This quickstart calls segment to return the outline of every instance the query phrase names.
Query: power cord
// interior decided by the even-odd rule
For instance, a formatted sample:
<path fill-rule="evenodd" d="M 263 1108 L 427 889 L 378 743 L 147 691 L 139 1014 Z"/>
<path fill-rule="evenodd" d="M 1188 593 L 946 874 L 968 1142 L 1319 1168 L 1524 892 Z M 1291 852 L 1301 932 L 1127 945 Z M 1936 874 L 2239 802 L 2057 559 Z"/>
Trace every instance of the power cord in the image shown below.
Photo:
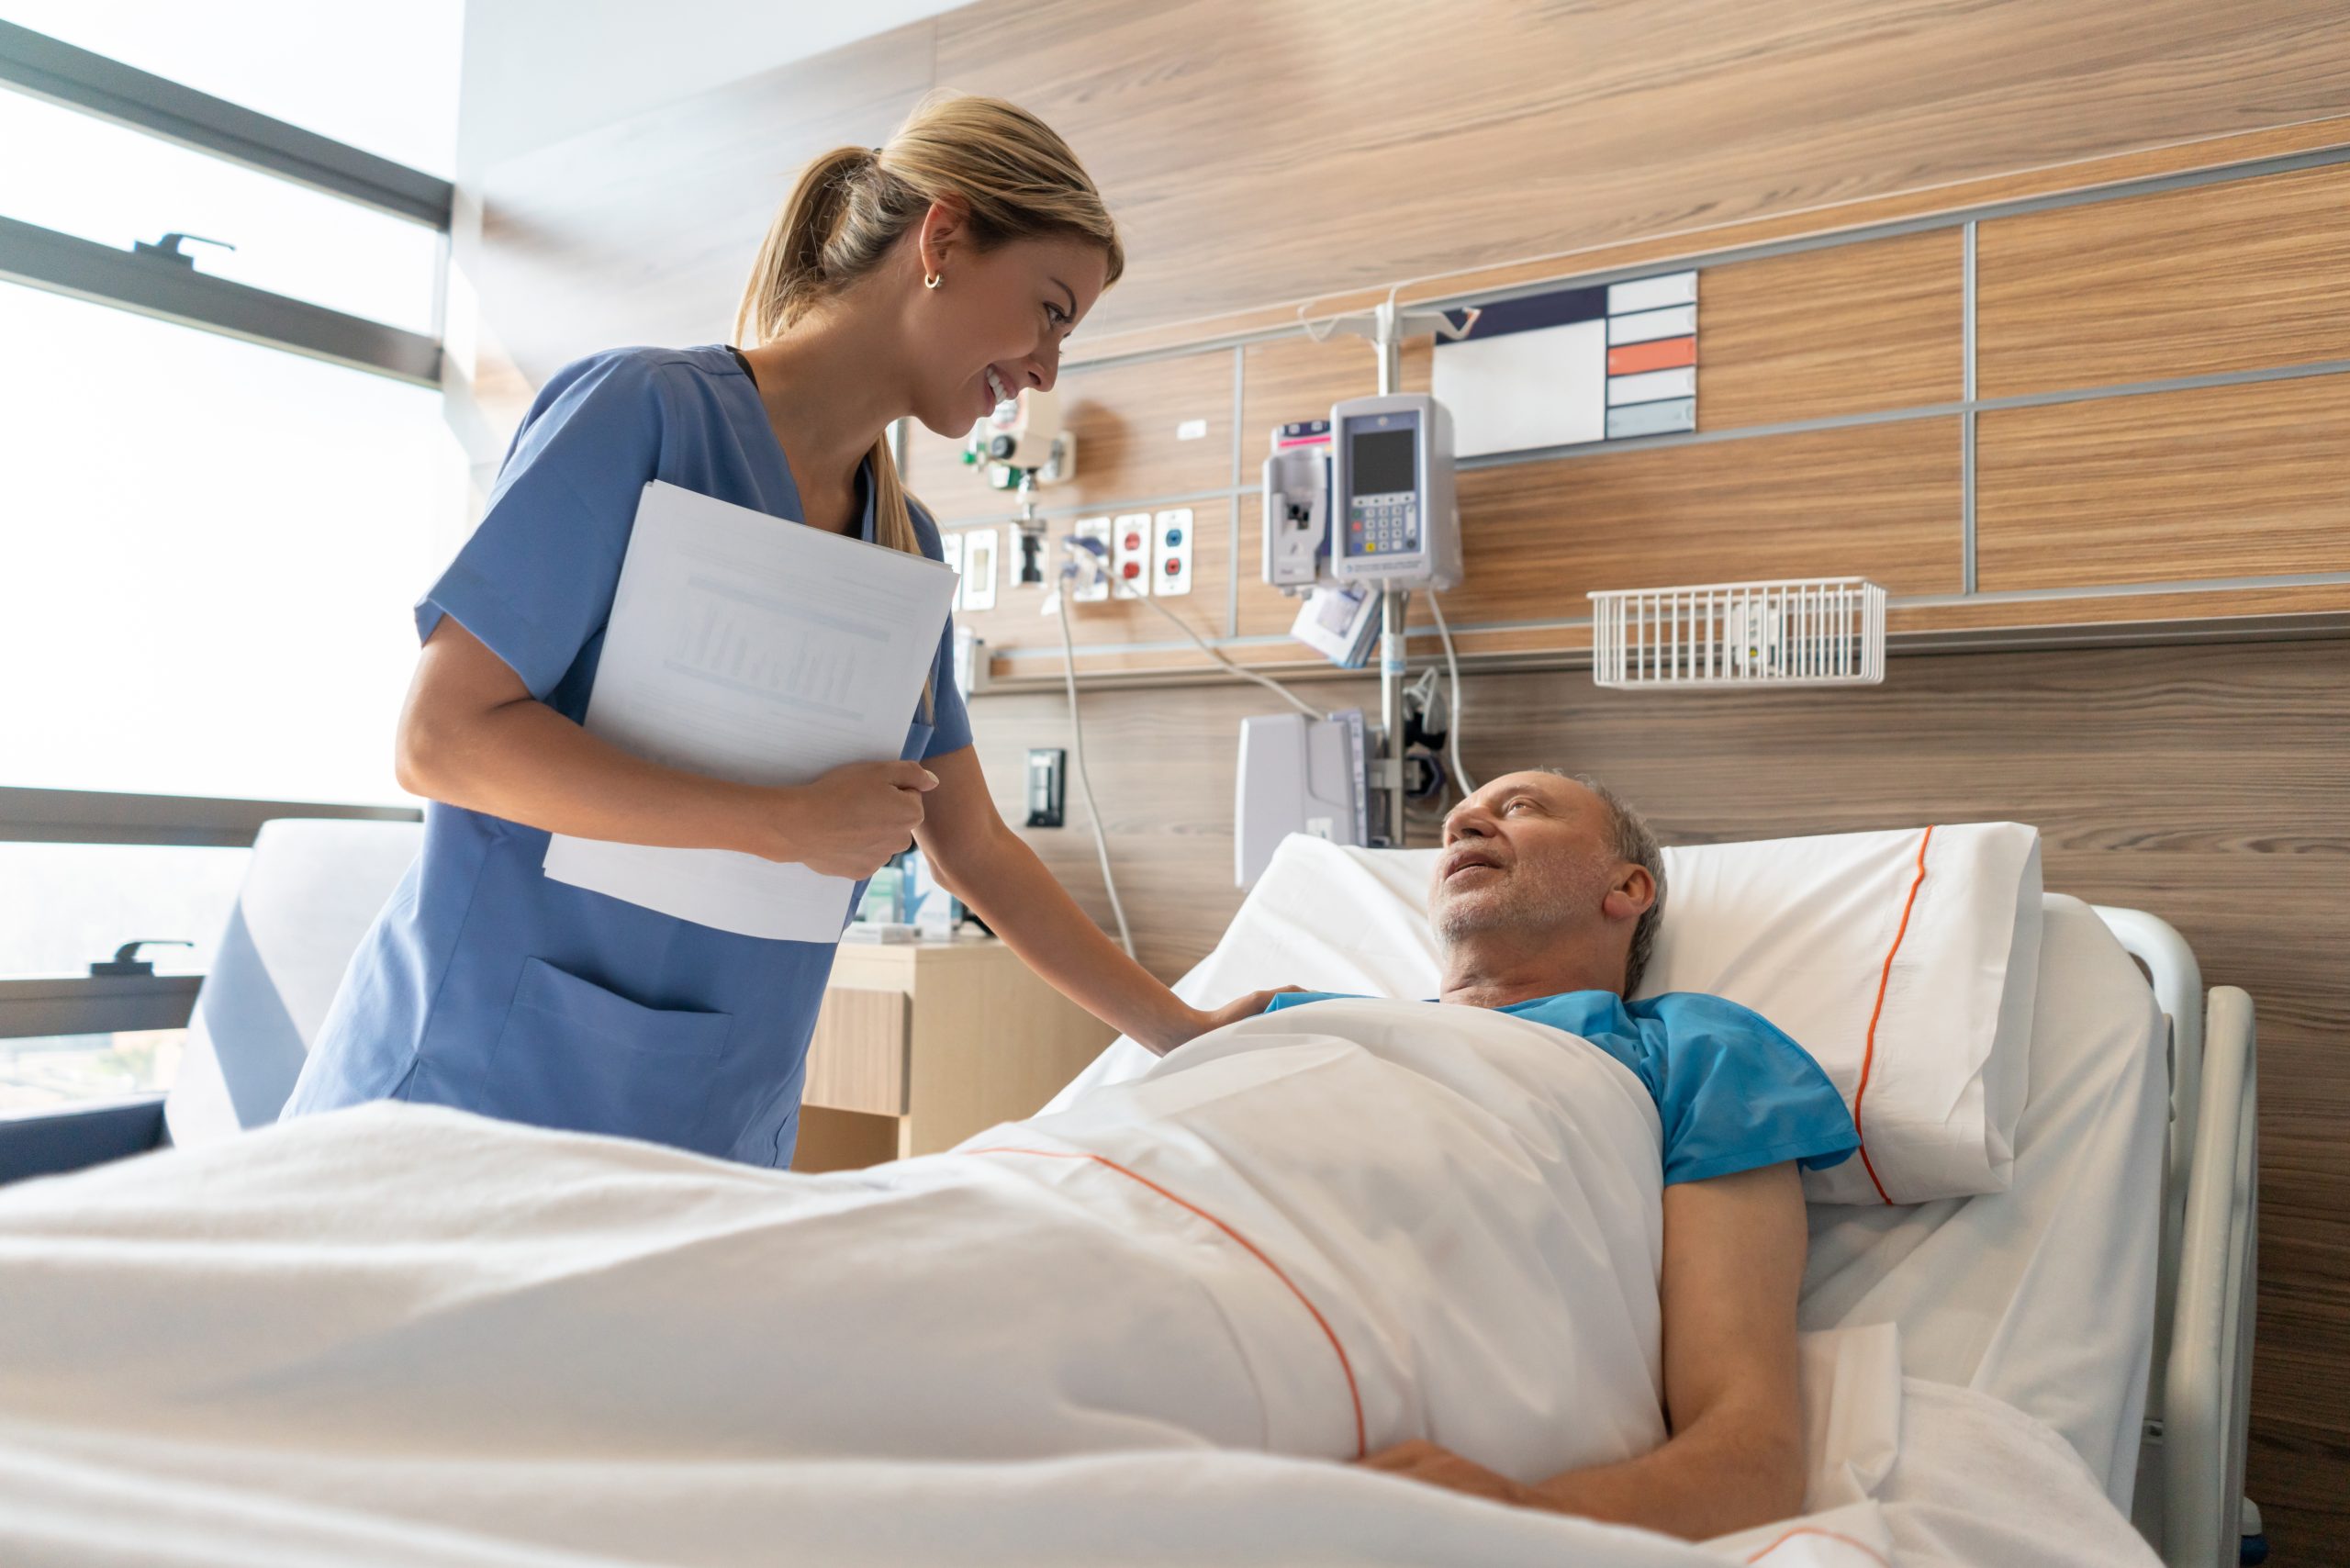
<path fill-rule="evenodd" d="M 1317 720 L 1326 719 L 1328 714 L 1306 703 L 1275 680 L 1238 665 L 1206 643 L 1196 632 L 1154 598 L 1126 590 L 1123 596 L 1133 601 L 1146 604 L 1181 632 L 1211 658 L 1229 670 L 1274 692 L 1305 716 Z"/>
<path fill-rule="evenodd" d="M 1427 595 L 1439 633 L 1449 676 L 1451 711 L 1448 725 L 1448 751 L 1456 785 L 1462 799 L 1474 792 L 1476 786 L 1460 761 L 1460 745 L 1463 722 L 1460 675 L 1453 643 L 1440 606 L 1440 595 L 1431 588 Z"/>
<path fill-rule="evenodd" d="M 1074 671 L 1074 651 L 1069 622 L 1068 581 L 1058 582 L 1052 590 L 1056 599 L 1065 656 L 1064 671 L 1070 714 L 1072 742 L 1080 784 L 1095 841 L 1098 859 L 1107 895 L 1117 924 L 1120 943 L 1130 959 L 1135 958 L 1135 947 L 1111 868 L 1103 823 L 1092 790 L 1084 744 Z"/>

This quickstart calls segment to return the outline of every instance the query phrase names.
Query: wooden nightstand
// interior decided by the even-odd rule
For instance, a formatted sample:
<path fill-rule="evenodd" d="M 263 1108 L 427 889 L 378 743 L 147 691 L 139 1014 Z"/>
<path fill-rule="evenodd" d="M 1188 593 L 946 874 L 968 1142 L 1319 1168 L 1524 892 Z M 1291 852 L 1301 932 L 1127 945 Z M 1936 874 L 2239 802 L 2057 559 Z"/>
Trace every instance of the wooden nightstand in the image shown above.
<path fill-rule="evenodd" d="M 974 934 L 942 942 L 840 946 L 811 1044 L 794 1170 L 850 1169 L 949 1148 L 990 1125 L 1032 1115 L 1114 1038 L 1114 1033 L 1035 976 L 1008 946 L 993 937 Z"/>

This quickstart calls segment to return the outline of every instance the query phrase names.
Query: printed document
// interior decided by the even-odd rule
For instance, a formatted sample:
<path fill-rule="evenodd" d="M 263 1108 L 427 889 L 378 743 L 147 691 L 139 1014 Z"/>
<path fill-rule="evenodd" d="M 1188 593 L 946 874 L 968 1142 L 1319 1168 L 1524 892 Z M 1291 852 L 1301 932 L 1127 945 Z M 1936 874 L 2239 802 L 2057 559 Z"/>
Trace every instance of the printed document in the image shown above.
<path fill-rule="evenodd" d="M 942 636 L 956 577 L 942 564 L 655 481 L 645 486 L 621 571 L 584 724 L 590 733 L 636 756 L 690 771 L 762 786 L 800 785 L 842 764 L 900 758 Z M 849 919 L 853 880 L 733 850 L 638 846 L 553 834 L 543 867 L 549 877 L 706 925 L 756 937 L 834 943 Z"/>

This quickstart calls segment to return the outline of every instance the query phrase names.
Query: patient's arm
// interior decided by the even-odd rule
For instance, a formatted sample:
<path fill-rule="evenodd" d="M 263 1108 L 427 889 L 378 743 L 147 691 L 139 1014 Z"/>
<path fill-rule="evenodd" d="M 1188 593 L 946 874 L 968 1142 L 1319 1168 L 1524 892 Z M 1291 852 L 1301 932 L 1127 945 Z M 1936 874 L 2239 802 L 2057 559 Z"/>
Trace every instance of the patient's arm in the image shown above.
<path fill-rule="evenodd" d="M 1407 1443 L 1371 1457 L 1371 1465 L 1502 1501 L 1646 1527 L 1696 1540 L 1796 1515 L 1803 1503 L 1804 1466 L 1796 1347 L 1796 1309 L 1807 1239 L 1797 1168 L 1788 1163 L 1665 1188 L 1663 1216 L 1662 1341 L 1669 1439 L 1654 1451 L 1632 1460 L 1561 1474 L 1532 1487 L 1520 1485 L 1427 1442 Z"/>

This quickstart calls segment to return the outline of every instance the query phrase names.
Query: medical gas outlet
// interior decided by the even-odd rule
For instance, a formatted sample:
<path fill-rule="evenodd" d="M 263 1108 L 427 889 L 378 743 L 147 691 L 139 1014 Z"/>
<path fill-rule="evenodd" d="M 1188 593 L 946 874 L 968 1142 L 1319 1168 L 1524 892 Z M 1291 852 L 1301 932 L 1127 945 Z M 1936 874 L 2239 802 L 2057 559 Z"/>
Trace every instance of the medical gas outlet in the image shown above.
<path fill-rule="evenodd" d="M 1194 514 L 1189 508 L 1079 520 L 1070 526 L 1069 543 L 1105 563 L 1106 570 L 1099 577 L 1088 575 L 1070 595 L 1073 603 L 1101 602 L 1113 597 L 1152 598 L 1181 597 L 1192 593 Z"/>

